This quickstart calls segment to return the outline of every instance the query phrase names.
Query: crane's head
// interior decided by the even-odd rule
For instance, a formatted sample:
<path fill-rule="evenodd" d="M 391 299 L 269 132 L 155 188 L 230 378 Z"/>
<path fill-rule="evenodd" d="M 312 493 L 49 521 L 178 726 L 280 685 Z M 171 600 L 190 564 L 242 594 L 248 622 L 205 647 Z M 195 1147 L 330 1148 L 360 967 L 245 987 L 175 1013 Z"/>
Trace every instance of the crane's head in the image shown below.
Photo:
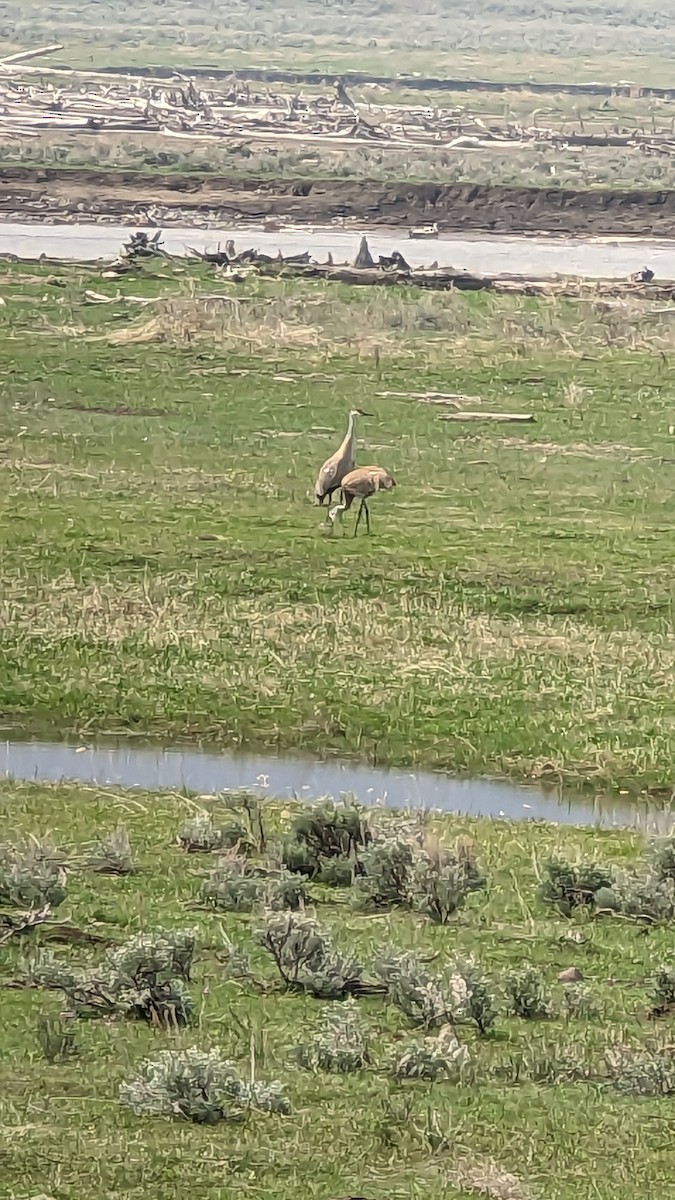
<path fill-rule="evenodd" d="M 350 411 L 350 417 L 354 418 L 358 416 L 362 416 L 367 417 L 373 415 L 359 408 L 355 408 Z"/>

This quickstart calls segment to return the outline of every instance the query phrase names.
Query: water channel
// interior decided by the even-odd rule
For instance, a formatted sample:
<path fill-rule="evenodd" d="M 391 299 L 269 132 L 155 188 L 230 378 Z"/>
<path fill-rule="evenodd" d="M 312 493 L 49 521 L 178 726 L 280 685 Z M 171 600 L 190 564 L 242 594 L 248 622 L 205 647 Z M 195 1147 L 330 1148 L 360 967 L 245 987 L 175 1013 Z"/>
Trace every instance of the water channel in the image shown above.
<path fill-rule="evenodd" d="M 411 266 L 418 267 L 437 262 L 438 266 L 482 274 L 520 274 L 532 277 L 574 276 L 584 278 L 622 278 L 648 264 L 659 279 L 675 279 L 675 241 L 661 239 L 528 237 L 484 235 L 439 238 L 431 241 L 408 240 L 404 230 L 343 229 L 332 227 L 308 227 L 269 233 L 257 226 L 234 223 L 224 227 L 166 227 L 163 233 L 163 248 L 177 256 L 185 255 L 188 247 L 209 251 L 233 237 L 238 251 L 252 247 L 268 254 L 292 254 L 308 250 L 317 261 L 326 261 L 330 252 L 336 263 L 354 260 L 362 233 L 366 233 L 372 255 L 390 255 L 393 249 L 400 249 Z M 144 228 L 141 224 L 51 224 L 0 222 L 0 253 L 34 261 L 42 255 L 52 259 L 85 262 L 114 258 L 132 231 Z"/>
<path fill-rule="evenodd" d="M 60 782 L 66 780 L 104 787 L 182 790 L 204 795 L 237 788 L 257 789 L 271 796 L 304 799 L 353 793 L 363 804 L 398 808 L 420 807 L 477 816 L 535 819 L 605 828 L 634 827 L 650 833 L 669 833 L 675 826 L 675 812 L 639 804 L 627 796 L 598 797 L 568 794 L 556 786 L 520 786 L 514 783 L 487 779 L 462 779 L 439 773 L 380 768 L 339 760 L 318 761 L 308 758 L 235 753 L 210 747 L 168 747 L 119 741 L 92 744 L 10 739 L 0 742 L 0 778 L 41 782 Z"/>

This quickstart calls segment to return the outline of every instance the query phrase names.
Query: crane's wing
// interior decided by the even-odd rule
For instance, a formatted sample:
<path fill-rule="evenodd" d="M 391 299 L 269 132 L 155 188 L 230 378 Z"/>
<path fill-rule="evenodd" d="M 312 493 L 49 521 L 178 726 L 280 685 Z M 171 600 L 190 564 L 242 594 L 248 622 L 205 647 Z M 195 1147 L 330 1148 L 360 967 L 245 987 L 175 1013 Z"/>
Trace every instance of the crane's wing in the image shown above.
<path fill-rule="evenodd" d="M 329 459 L 322 467 L 318 475 L 315 487 L 316 496 L 323 496 L 330 490 L 338 487 L 346 472 L 342 462 Z"/>

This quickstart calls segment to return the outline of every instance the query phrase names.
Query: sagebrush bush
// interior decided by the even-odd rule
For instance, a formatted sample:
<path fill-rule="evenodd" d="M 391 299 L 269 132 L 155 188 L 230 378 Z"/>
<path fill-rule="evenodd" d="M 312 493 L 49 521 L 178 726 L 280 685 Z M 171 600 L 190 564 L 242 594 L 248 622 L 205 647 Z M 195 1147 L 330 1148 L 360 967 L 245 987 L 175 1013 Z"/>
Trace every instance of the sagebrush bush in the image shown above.
<path fill-rule="evenodd" d="M 65 855 L 49 840 L 29 836 L 21 843 L 0 845 L 0 903 L 25 910 L 43 908 L 46 904 L 56 909 L 66 897 L 66 884 Z"/>
<path fill-rule="evenodd" d="M 429 1028 L 451 1023 L 465 1013 L 468 999 L 468 989 L 464 979 L 458 972 L 444 977 L 434 976 L 416 953 L 392 950 L 378 957 L 374 965 L 375 972 L 385 983 L 390 1001 L 398 1007 L 413 1024 Z"/>
<path fill-rule="evenodd" d="M 239 853 L 244 853 L 252 847 L 248 831 L 243 823 L 236 821 L 223 825 L 216 825 L 211 815 L 205 810 L 201 810 L 183 824 L 177 835 L 179 844 L 189 853 L 206 853 L 238 847 Z"/>
<path fill-rule="evenodd" d="M 203 1051 L 196 1047 L 183 1050 L 165 1050 L 153 1059 L 143 1062 L 135 1078 L 120 1085 L 120 1101 L 140 1116 L 157 1116 L 178 1118 L 202 1124 L 214 1124 L 221 1121 L 242 1119 L 250 1108 L 265 1112 L 289 1113 L 290 1105 L 280 1083 L 244 1083 L 233 1063 L 223 1057 L 218 1049 Z"/>
<path fill-rule="evenodd" d="M 288 870 L 313 878 L 329 886 L 346 887 L 351 885 L 353 874 L 359 870 L 358 852 L 371 841 L 371 835 L 360 808 L 350 802 L 336 805 L 331 802 L 323 802 L 296 814 L 289 836 L 284 845 L 282 860 Z"/>
<path fill-rule="evenodd" d="M 150 933 L 138 933 L 108 954 L 109 971 L 115 978 L 134 983 L 155 981 L 159 977 L 189 980 L 197 948 L 197 931 L 189 929 L 169 930 L 160 927 Z"/>
<path fill-rule="evenodd" d="M 425 1038 L 423 1042 L 412 1045 L 396 1060 L 393 1066 L 393 1072 L 397 1079 L 421 1079 L 433 1082 L 441 1080 L 458 1083 L 469 1060 L 469 1053 L 466 1047 L 460 1044 L 451 1026 L 446 1026 L 440 1030 L 437 1037 Z"/>
<path fill-rule="evenodd" d="M 651 1004 L 651 1015 L 657 1017 L 667 1015 L 675 1011 L 675 968 L 663 965 L 656 973 L 649 994 Z"/>
<path fill-rule="evenodd" d="M 196 934 L 190 930 L 171 931 L 160 929 L 151 933 L 139 933 L 111 951 L 100 968 L 89 971 L 72 971 L 47 954 L 37 956 L 30 967 L 31 977 L 43 986 L 62 989 L 71 1012 L 80 1017 L 106 1017 L 118 1014 L 147 1021 L 160 1027 L 169 1028 L 188 1024 L 193 1016 L 194 1006 L 186 985 L 196 950 Z"/>
<path fill-rule="evenodd" d="M 651 852 L 651 859 L 655 876 L 660 882 L 671 881 L 675 883 L 675 835 L 670 837 L 659 839 L 652 843 Z"/>
<path fill-rule="evenodd" d="M 309 894 L 303 880 L 284 868 L 280 872 L 252 866 L 248 860 L 238 855 L 231 855 L 220 860 L 202 885 L 201 898 L 203 902 L 226 911 L 250 912 L 258 902 L 262 902 L 270 909 L 289 909 L 297 911 L 309 901 Z"/>
<path fill-rule="evenodd" d="M 365 1029 L 356 1002 L 351 998 L 342 1003 L 329 1006 L 325 1012 L 321 1029 L 315 1039 L 296 1048 L 295 1057 L 299 1064 L 307 1069 L 344 1074 L 360 1070 L 367 1066 L 371 1061 Z"/>
<path fill-rule="evenodd" d="M 363 906 L 372 908 L 411 907 L 413 902 L 413 871 L 415 858 L 413 846 L 403 838 L 393 837 L 373 842 L 361 857 L 363 873 L 356 880 L 357 897 Z"/>
<path fill-rule="evenodd" d="M 550 1018 L 553 1012 L 552 998 L 541 973 L 534 966 L 526 966 L 509 974 L 505 980 L 510 1012 L 514 1015 L 528 1020 L 538 1020 Z"/>
<path fill-rule="evenodd" d="M 675 917 L 675 881 L 667 877 L 662 880 L 653 874 L 641 874 L 617 868 L 613 873 L 611 886 L 600 889 L 596 894 L 596 906 L 599 911 L 616 912 L 634 919 L 649 922 L 669 921 Z"/>
<path fill-rule="evenodd" d="M 444 849 L 437 845 L 433 854 L 424 849 L 414 863 L 411 882 L 412 901 L 415 908 L 424 913 L 437 923 L 446 924 L 455 913 L 463 908 L 469 895 L 473 892 L 484 888 L 486 881 L 479 870 L 470 846 L 463 842 L 458 842 L 454 849 Z"/>
<path fill-rule="evenodd" d="M 58 1016 L 41 1016 L 38 1020 L 36 1030 L 37 1042 L 45 1058 L 50 1064 L 60 1061 L 65 1061 L 76 1056 L 79 1052 L 75 1023 L 71 1020 Z"/>
<path fill-rule="evenodd" d="M 588 1020 L 593 1019 L 599 1015 L 599 1008 L 596 1000 L 587 987 L 580 983 L 565 986 L 563 997 L 563 1010 L 567 1019 Z"/>
<path fill-rule="evenodd" d="M 334 948 L 330 936 L 315 919 L 302 914 L 266 910 L 256 934 L 257 941 L 270 953 L 285 987 L 291 990 L 303 990 L 318 998 L 337 999 L 358 992 L 362 984 L 363 968 L 355 958 L 343 955 Z"/>
<path fill-rule="evenodd" d="M 623 1094 L 650 1097 L 675 1095 L 675 1049 L 672 1045 L 634 1048 L 624 1044 L 620 1044 L 605 1050 L 605 1060 L 609 1074 L 615 1088 Z"/>
<path fill-rule="evenodd" d="M 88 868 L 97 873 L 123 876 L 132 874 L 136 871 L 128 832 L 125 828 L 120 826 L 115 830 L 101 836 L 91 849 L 87 861 Z"/>
<path fill-rule="evenodd" d="M 258 900 L 261 892 L 261 881 L 246 859 L 239 856 L 230 856 L 220 860 L 203 883 L 200 898 L 203 903 L 225 911 L 242 912 L 250 912 Z"/>
<path fill-rule="evenodd" d="M 574 909 L 583 906 L 593 907 L 595 901 L 595 895 L 600 888 L 611 886 L 611 873 L 609 869 L 594 861 L 583 861 L 577 864 L 570 863 L 560 858 L 553 858 L 543 865 L 543 877 L 540 887 L 540 895 L 545 902 L 555 905 L 565 915 L 570 915 Z"/>
<path fill-rule="evenodd" d="M 48 989 L 67 991 L 75 987 L 78 979 L 78 973 L 70 965 L 56 957 L 53 952 L 47 949 L 39 949 L 29 961 L 26 967 L 26 976 L 29 981 L 40 987 Z"/>

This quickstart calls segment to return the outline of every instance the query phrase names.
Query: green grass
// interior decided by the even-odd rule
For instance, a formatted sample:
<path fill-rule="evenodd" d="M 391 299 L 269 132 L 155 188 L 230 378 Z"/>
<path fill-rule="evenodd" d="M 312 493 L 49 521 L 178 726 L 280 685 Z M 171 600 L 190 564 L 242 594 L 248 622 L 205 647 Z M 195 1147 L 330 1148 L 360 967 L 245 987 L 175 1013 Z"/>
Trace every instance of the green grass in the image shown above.
<path fill-rule="evenodd" d="M 463 1027 L 476 1080 L 469 1086 L 392 1082 L 385 1064 L 416 1037 L 400 1013 L 378 996 L 358 1002 L 376 1053 L 373 1068 L 346 1077 L 306 1073 L 291 1064 L 292 1049 L 315 1029 L 325 1004 L 280 991 L 252 938 L 251 918 L 191 909 L 211 858 L 180 851 L 174 836 L 195 805 L 185 797 L 4 784 L 0 792 L 4 836 L 50 832 L 76 863 L 92 838 L 122 822 L 129 831 L 139 873 L 125 878 L 97 877 L 75 866 L 59 916 L 118 941 L 142 929 L 197 927 L 201 946 L 190 989 L 199 1016 L 195 1028 L 173 1037 L 127 1021 L 78 1021 L 79 1058 L 49 1066 L 39 1052 L 36 1033 L 39 1017 L 60 1013 L 60 993 L 4 987 L 0 1028 L 0 1118 L 2 1126 L 2 1196 L 12 1200 L 40 1194 L 71 1200 L 84 1196 L 179 1200 L 191 1190 L 207 1200 L 231 1196 L 332 1199 L 339 1196 L 449 1198 L 534 1196 L 557 1200 L 648 1200 L 665 1193 L 672 1174 L 671 1099 L 640 1099 L 617 1095 L 603 1071 L 603 1051 L 620 1038 L 637 1047 L 667 1039 L 667 1028 L 647 1020 L 649 979 L 672 952 L 672 931 L 613 920 L 564 919 L 538 899 L 536 873 L 551 853 L 629 866 L 645 853 L 640 837 L 535 825 L 443 819 L 443 836 L 471 835 L 489 884 L 448 927 L 436 927 L 405 911 L 366 916 L 351 908 L 348 895 L 314 888 L 318 919 L 332 929 L 337 943 L 367 963 L 387 944 L 441 956 L 475 954 L 498 990 L 500 1013 L 494 1037 L 483 1041 Z M 134 1075 L 140 1061 L 168 1046 L 218 1046 L 247 1072 L 251 1033 L 257 1047 L 257 1077 L 283 1079 L 294 1109 L 290 1117 L 254 1117 L 242 1126 L 205 1127 L 134 1117 L 117 1102 L 118 1084 Z M 542 969 L 559 1013 L 550 1021 L 529 1022 L 506 1016 L 502 988 L 507 971 L 531 963 Z M 567 1023 L 560 1017 L 563 990 L 556 975 L 572 963 L 581 969 L 600 1012 L 594 1019 Z M 227 937 L 253 953 L 257 971 L 271 982 L 267 993 L 225 980 L 220 958 Z M 3 946 L 0 985 L 19 978 L 44 935 L 39 933 Z M 55 955 L 78 967 L 94 965 L 102 952 L 49 943 Z M 567 1082 L 561 1064 L 571 1053 L 592 1065 L 589 1082 Z M 270 832 L 288 825 L 291 812 L 270 804 L 266 817 Z M 445 1137 L 445 1147 L 433 1152 L 433 1131 Z M 549 1082 L 539 1080 L 541 1066 L 552 1072 Z"/>
<path fill-rule="evenodd" d="M 520 775 L 541 773 L 634 790 L 673 783 L 672 442 L 666 350 L 673 339 L 669 322 L 582 302 L 542 301 L 255 281 L 235 288 L 185 267 L 166 265 L 153 278 L 106 282 L 95 272 L 12 267 L 2 279 L 0 491 L 0 711 L 5 722 L 95 733 L 123 731 L 212 738 L 223 743 L 368 757 L 375 761 Z M 318 467 L 338 443 L 353 403 L 374 413 L 361 423 L 360 463 L 376 461 L 394 472 L 400 486 L 372 503 L 373 536 L 326 536 L 310 496 Z M 437 407 L 378 393 L 428 391 L 466 392 L 487 409 L 536 412 L 535 425 L 442 424 Z M 86 305 L 85 290 L 164 298 L 156 307 Z M 214 291 L 233 295 L 232 302 L 200 304 L 193 296 Z M 110 343 L 147 323 L 143 342 Z"/>
<path fill-rule="evenodd" d="M 74 66 L 162 65 L 226 67 L 247 65 L 336 71 L 359 70 L 382 74 L 411 73 L 526 79 L 635 80 L 645 83 L 670 83 L 675 30 L 672 14 L 646 6 L 645 0 L 616 0 L 612 2 L 559 3 L 554 13 L 535 14 L 524 0 L 429 4 L 415 14 L 415 28 L 411 38 L 409 6 L 397 0 L 382 6 L 342 0 L 296 0 L 288 7 L 264 0 L 254 6 L 225 1 L 216 5 L 209 0 L 191 0 L 189 16 L 175 0 L 90 0 L 70 0 L 66 9 L 54 0 L 6 0 L 0 36 L 7 51 L 61 41 L 65 48 L 51 59 Z"/>

